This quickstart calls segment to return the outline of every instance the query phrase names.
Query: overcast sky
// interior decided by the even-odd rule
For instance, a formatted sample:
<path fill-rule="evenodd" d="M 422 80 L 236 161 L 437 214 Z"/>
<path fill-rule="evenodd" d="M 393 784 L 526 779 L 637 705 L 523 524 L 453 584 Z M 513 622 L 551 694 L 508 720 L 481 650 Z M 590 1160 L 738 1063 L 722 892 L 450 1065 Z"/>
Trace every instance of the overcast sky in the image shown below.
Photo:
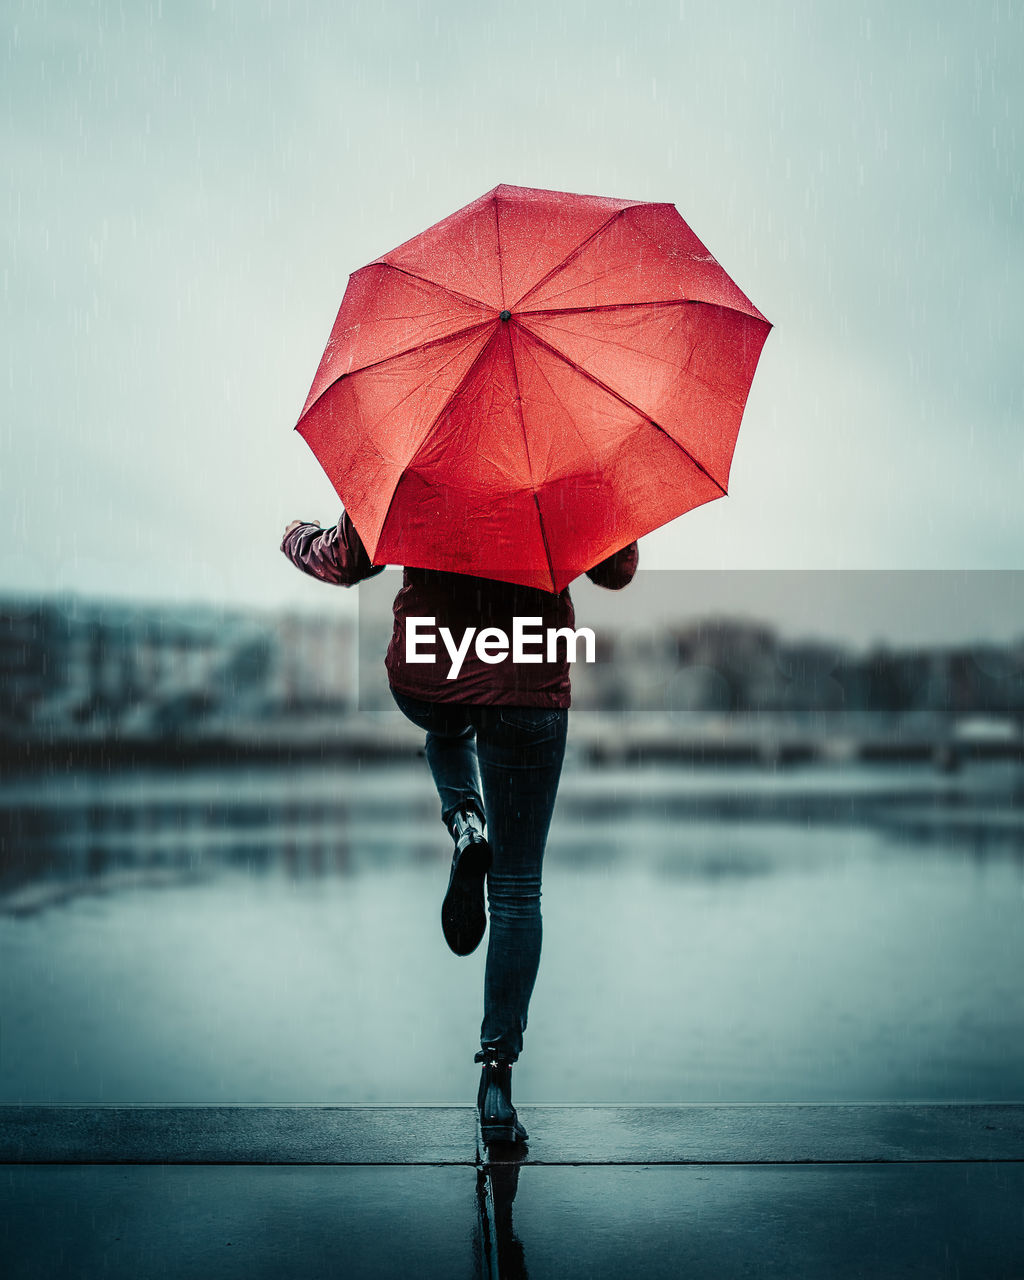
<path fill-rule="evenodd" d="M 774 326 L 753 385 L 726 497 L 643 539 L 645 568 L 1024 569 L 1024 221 L 1022 217 L 1024 6 L 1013 2 L 795 3 L 791 0 L 467 3 L 4 3 L 3 150 L 8 181 L 3 282 L 7 368 L 1 384 L 5 538 L 0 545 L 0 589 L 340 609 L 342 595 L 298 574 L 277 551 L 290 518 L 337 520 L 337 498 L 295 426 L 350 272 L 501 182 L 672 203 Z"/>

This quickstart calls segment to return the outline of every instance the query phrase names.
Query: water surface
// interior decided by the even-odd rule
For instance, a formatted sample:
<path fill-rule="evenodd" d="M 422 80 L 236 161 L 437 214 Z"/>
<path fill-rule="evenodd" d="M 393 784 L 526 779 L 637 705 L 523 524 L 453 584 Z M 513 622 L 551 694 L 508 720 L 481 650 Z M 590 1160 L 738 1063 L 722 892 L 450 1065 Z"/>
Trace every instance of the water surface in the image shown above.
<path fill-rule="evenodd" d="M 1024 1096 L 1024 791 L 1013 767 L 979 765 L 949 779 L 928 769 L 566 771 L 549 842 L 544 883 L 544 952 L 516 1085 L 519 1100 L 538 1102 L 1009 1100 Z M 443 945 L 438 918 L 450 853 L 424 764 L 391 767 L 217 770 L 67 776 L 8 783 L 0 792 L 0 1102 L 467 1102 L 474 1095 L 484 951 L 459 959 Z"/>

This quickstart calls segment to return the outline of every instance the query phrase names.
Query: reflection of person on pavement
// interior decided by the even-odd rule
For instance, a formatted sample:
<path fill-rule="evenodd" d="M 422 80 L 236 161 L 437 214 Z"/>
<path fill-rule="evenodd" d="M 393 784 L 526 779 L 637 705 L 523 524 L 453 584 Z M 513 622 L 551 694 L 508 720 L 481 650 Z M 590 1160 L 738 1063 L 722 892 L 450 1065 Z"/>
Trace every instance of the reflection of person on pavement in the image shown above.
<path fill-rule="evenodd" d="M 478 1195 L 482 1208 L 482 1217 L 487 1219 L 486 1205 L 488 1184 L 491 1192 L 492 1214 L 488 1223 L 494 1255 L 492 1273 L 500 1276 L 502 1280 L 529 1280 L 524 1247 L 518 1235 L 513 1216 L 513 1207 L 518 1188 L 520 1164 L 515 1162 L 494 1162 L 478 1172 Z"/>
<path fill-rule="evenodd" d="M 483 1141 L 519 1141 L 528 1137 L 511 1102 L 511 1069 L 522 1051 L 529 1004 L 539 965 L 542 929 L 540 905 L 542 861 L 564 755 L 571 692 L 567 644 L 561 641 L 552 660 L 543 645 L 526 661 L 485 661 L 471 645 L 456 679 L 448 679 L 450 664 L 443 648 L 436 662 L 408 662 L 406 647 L 408 618 L 433 618 L 436 635 L 445 626 L 457 641 L 470 628 L 498 627 L 507 637 L 513 634 L 513 618 L 530 618 L 530 631 L 576 626 L 568 588 L 557 594 L 500 581 L 408 567 L 394 605 L 394 630 L 385 661 L 391 692 L 400 710 L 426 733 L 426 755 L 440 799 L 442 819 L 455 842 L 450 878 L 440 914 L 447 945 L 459 956 L 474 952 L 486 930 L 485 879 L 491 927 L 486 960 L 481 1046 L 474 1059 L 483 1065 L 478 1100 Z M 280 547 L 296 567 L 326 582 L 349 586 L 382 572 L 385 565 L 373 565 L 347 513 L 335 527 L 323 531 L 317 523 L 291 522 Z M 631 582 L 639 555 L 634 541 L 586 573 L 598 585 L 616 590 Z"/>

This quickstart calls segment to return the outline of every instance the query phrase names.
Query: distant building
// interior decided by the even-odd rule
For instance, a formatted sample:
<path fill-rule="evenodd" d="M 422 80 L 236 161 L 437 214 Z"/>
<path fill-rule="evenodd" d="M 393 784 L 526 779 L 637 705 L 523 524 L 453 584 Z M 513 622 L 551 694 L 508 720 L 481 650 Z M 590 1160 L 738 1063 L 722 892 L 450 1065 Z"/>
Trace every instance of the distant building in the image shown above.
<path fill-rule="evenodd" d="M 354 626 L 351 620 L 222 610 L 209 606 L 162 606 L 90 601 L 65 597 L 43 602 L 0 601 L 0 734 L 102 737 L 115 732 L 131 736 L 201 731 L 205 722 L 265 718 L 314 710 L 347 710 L 355 701 Z"/>
<path fill-rule="evenodd" d="M 220 609 L 212 606 L 151 605 L 66 598 L 0 600 L 0 737 L 10 742 L 28 738 L 81 740 L 246 737 L 250 727 L 316 737 L 356 711 L 393 710 L 381 657 L 391 624 L 383 614 L 368 621 L 361 636 L 354 615 L 332 616 Z M 1024 644 L 890 650 L 879 645 L 864 654 L 821 641 L 785 641 L 757 620 L 713 617 L 686 626 L 641 630 L 601 628 L 595 664 L 578 663 L 572 668 L 573 705 L 582 710 L 698 716 L 785 716 L 808 729 L 826 731 L 825 719 L 836 714 L 889 717 L 914 716 L 944 723 L 979 715 L 1024 729 Z"/>

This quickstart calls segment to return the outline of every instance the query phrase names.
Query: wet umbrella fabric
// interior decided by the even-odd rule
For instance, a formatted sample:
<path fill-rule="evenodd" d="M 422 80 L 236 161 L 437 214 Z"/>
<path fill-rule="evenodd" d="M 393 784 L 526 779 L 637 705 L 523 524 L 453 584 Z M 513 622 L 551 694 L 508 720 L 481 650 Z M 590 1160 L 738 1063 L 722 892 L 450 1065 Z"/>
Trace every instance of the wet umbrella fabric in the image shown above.
<path fill-rule="evenodd" d="M 559 591 L 581 573 L 623 546 L 689 510 L 724 495 L 746 398 L 770 325 L 693 234 L 673 206 L 501 186 L 353 274 L 297 427 L 338 492 L 374 562 L 442 569 Z"/>

